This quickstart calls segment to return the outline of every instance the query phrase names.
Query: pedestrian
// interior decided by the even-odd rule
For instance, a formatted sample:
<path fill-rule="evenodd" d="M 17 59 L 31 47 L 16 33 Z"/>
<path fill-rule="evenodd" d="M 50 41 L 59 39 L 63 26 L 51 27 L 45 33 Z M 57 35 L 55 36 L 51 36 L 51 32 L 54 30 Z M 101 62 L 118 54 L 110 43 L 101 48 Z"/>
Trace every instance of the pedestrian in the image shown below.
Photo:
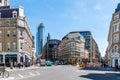
<path fill-rule="evenodd" d="M 23 68 L 25 68 L 26 67 L 26 63 L 24 61 L 23 63 Z"/>
<path fill-rule="evenodd" d="M 23 62 L 20 62 L 20 66 L 23 67 Z"/>
<path fill-rule="evenodd" d="M 20 67 L 20 63 L 18 63 L 18 67 L 20 70 L 21 65 Z"/>
<path fill-rule="evenodd" d="M 16 60 L 14 63 L 14 68 L 18 67 L 17 66 Z"/>

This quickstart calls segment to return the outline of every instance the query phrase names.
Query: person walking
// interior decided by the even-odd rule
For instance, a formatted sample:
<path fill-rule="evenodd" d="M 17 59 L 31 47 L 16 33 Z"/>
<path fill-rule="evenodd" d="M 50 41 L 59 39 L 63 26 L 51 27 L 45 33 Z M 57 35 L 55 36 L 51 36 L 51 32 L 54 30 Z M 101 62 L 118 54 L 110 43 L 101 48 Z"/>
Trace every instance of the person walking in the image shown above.
<path fill-rule="evenodd" d="M 17 66 L 16 60 L 14 63 L 14 68 L 18 67 Z"/>

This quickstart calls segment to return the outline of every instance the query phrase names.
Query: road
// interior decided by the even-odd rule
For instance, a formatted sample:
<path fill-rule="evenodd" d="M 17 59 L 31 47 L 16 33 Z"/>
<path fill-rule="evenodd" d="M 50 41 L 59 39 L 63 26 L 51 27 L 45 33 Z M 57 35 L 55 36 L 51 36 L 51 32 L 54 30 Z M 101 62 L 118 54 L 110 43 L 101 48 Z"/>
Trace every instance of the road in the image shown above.
<path fill-rule="evenodd" d="M 19 70 L 9 71 L 10 73 L 10 77 L 14 78 L 14 80 L 120 80 L 120 72 L 118 71 L 111 71 L 111 69 L 107 68 L 96 68 L 98 69 L 90 68 L 84 68 L 82 69 L 78 67 L 69 65 L 57 65 L 59 66 L 45 67 L 40 67 L 27 69 L 23 69 Z M 11 78 L 10 80 L 12 80 Z"/>

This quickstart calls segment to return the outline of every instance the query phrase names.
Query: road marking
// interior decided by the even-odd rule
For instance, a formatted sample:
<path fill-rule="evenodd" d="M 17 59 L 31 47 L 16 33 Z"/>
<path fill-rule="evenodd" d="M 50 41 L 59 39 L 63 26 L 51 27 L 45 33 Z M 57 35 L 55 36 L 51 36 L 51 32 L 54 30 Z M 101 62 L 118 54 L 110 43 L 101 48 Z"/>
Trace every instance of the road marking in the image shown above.
<path fill-rule="evenodd" d="M 31 73 L 30 71 L 29 73 L 31 76 L 35 76 L 35 74 Z"/>
<path fill-rule="evenodd" d="M 38 75 L 40 75 L 40 73 L 36 71 L 34 72 Z"/>
<path fill-rule="evenodd" d="M 76 72 L 87 72 L 84 70 L 76 70 Z"/>
<path fill-rule="evenodd" d="M 20 74 L 17 75 L 20 76 L 22 78 L 24 78 L 24 76 Z"/>
<path fill-rule="evenodd" d="M 12 77 L 8 77 L 10 78 L 1 78 L 0 80 L 14 80 L 16 78 Z"/>

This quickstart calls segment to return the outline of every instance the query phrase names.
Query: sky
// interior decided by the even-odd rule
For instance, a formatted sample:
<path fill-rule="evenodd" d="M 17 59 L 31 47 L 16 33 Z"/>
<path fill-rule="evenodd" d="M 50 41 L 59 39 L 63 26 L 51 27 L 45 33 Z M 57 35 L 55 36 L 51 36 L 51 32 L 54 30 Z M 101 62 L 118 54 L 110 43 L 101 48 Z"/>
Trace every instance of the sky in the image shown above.
<path fill-rule="evenodd" d="M 102 56 L 104 56 L 108 44 L 107 40 L 110 23 L 112 15 L 117 7 L 118 3 L 120 3 L 120 0 L 11 0 L 10 2 L 11 6 L 23 6 L 24 8 L 25 15 L 28 21 L 31 31 L 34 36 L 36 36 L 36 33 L 38 25 L 42 22 L 44 23 L 46 36 L 49 32 L 51 36 L 51 38 L 56 39 L 60 39 L 60 40 L 67 34 L 72 31 L 84 30 L 88 30 L 91 31 L 93 37 L 97 43 Z"/>

